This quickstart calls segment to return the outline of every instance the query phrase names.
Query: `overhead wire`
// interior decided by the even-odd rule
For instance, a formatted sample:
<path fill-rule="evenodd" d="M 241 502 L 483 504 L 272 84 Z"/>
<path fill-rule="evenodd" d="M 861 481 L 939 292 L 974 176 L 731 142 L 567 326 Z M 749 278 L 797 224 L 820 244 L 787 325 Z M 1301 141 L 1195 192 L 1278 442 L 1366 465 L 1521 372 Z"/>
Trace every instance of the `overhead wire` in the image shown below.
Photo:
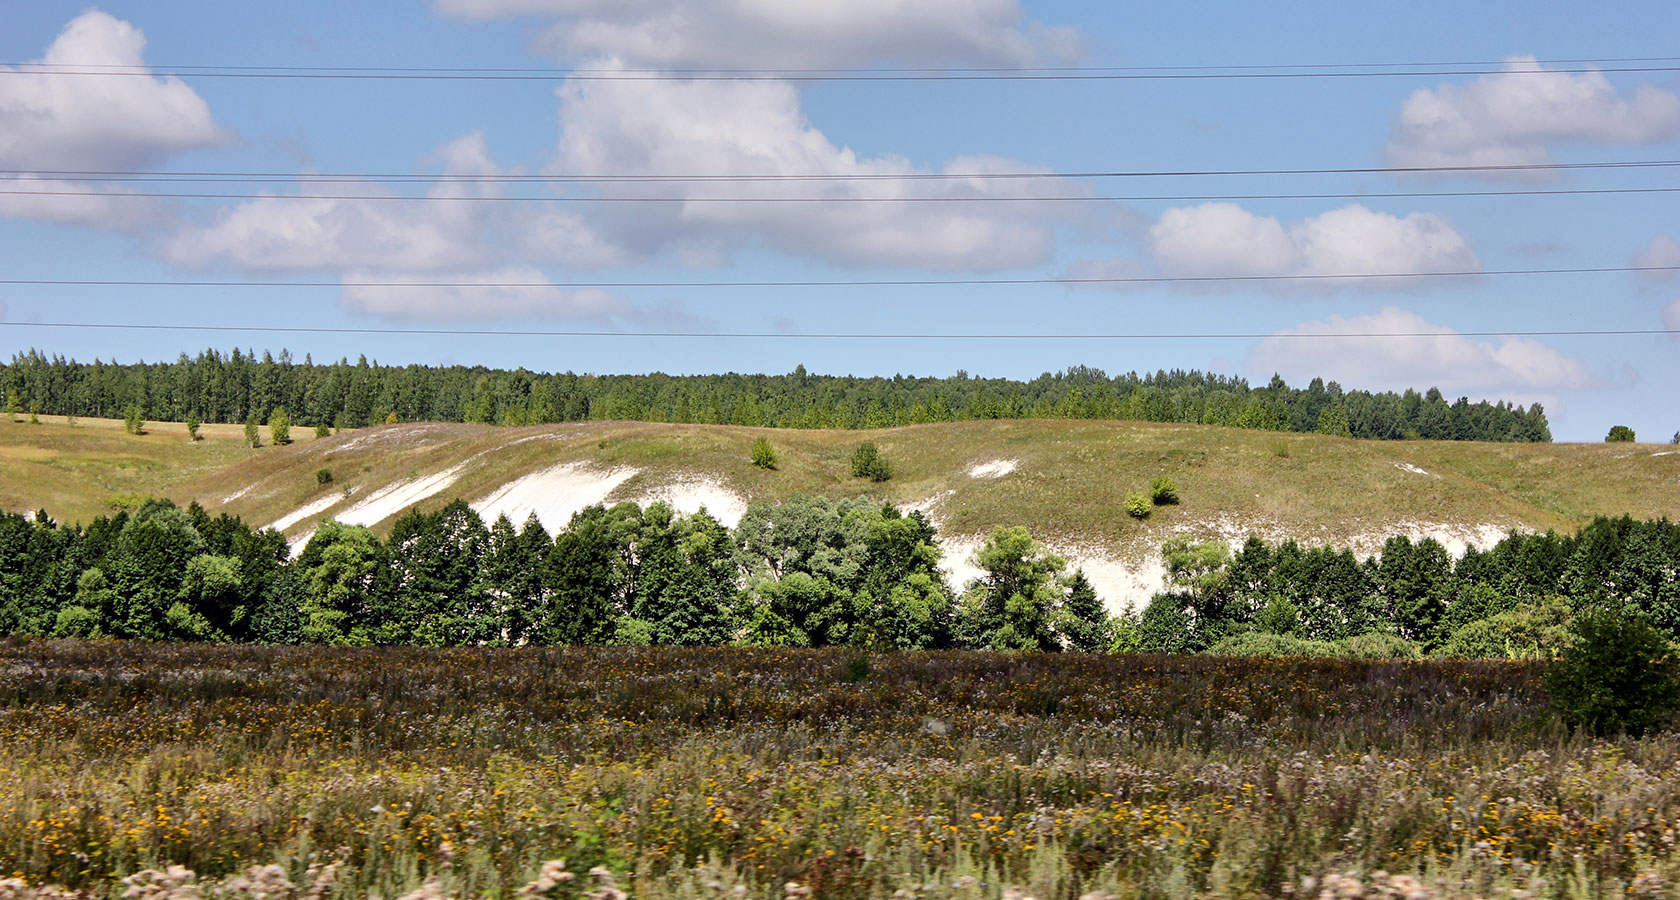
<path fill-rule="evenodd" d="M 1270 332 L 994 333 L 886 332 L 835 332 L 659 331 L 491 329 L 235 325 L 0 321 L 0 327 L 9 327 L 308 334 L 362 334 L 428 336 L 677 338 L 903 340 L 1174 340 L 1334 339 L 1499 337 L 1626 336 L 1680 335 L 1680 329 L 1563 329 L 1553 330 L 1346 332 Z"/>
<path fill-rule="evenodd" d="M 1363 280 L 1626 273 L 1633 272 L 1658 273 L 1680 271 L 1680 265 L 1622 265 L 1618 266 L 1405 272 L 1127 276 L 1069 276 L 1002 278 L 950 278 L 906 279 L 653 281 L 376 281 L 354 280 L 326 281 L 281 280 L 63 279 L 0 278 L 0 285 L 27 286 L 135 287 L 334 288 L 378 287 L 383 288 L 776 288 L 970 286 L 1081 285 Z"/>

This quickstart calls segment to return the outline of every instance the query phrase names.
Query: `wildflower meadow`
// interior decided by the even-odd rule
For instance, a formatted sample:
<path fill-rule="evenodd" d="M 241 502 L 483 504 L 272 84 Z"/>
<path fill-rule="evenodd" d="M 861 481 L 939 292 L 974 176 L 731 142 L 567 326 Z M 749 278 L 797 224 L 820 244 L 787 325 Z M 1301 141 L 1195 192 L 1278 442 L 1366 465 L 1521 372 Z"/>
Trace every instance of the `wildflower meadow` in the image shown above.
<path fill-rule="evenodd" d="M 343 648 L 5 640 L 0 654 L 0 897 L 196 898 L 741 897 L 826 900 L 1130 897 L 1541 897 L 1670 896 L 1680 873 L 1674 846 L 1680 803 L 1680 741 L 1670 733 L 1611 740 L 1568 731 L 1547 702 L 1540 662 L 932 652 L 864 653 L 848 648 Z"/>

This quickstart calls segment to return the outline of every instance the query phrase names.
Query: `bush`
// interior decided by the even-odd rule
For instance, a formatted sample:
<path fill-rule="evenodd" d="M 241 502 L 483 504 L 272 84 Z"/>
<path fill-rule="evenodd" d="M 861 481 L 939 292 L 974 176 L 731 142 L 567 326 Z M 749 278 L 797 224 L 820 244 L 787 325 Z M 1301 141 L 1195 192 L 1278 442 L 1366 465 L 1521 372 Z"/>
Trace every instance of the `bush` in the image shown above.
<path fill-rule="evenodd" d="M 1572 627 L 1575 640 L 1550 667 L 1543 678 L 1553 703 L 1566 725 L 1598 735 L 1626 733 L 1636 736 L 1664 727 L 1680 707 L 1680 672 L 1668 641 L 1639 614 L 1606 605 L 1577 615 Z"/>
<path fill-rule="evenodd" d="M 291 443 L 290 432 L 290 421 L 288 413 L 282 407 L 271 411 L 268 423 L 272 445 L 283 446 Z"/>
<path fill-rule="evenodd" d="M 1350 637 L 1338 642 L 1343 651 L 1341 655 L 1349 658 L 1364 659 L 1422 659 L 1424 654 L 1420 645 L 1401 636 L 1386 632 L 1369 632 Z"/>
<path fill-rule="evenodd" d="M 1138 519 L 1145 519 L 1151 514 L 1152 504 L 1147 496 L 1141 493 L 1132 493 L 1126 501 L 1126 511 L 1132 517 Z"/>
<path fill-rule="evenodd" d="M 189 415 L 185 420 L 185 425 L 189 434 L 189 441 L 196 442 L 200 440 L 201 421 L 197 416 Z"/>
<path fill-rule="evenodd" d="M 327 468 L 318 469 L 316 473 L 317 482 L 319 486 L 324 486 L 333 482 L 334 478 L 332 471 Z"/>
<path fill-rule="evenodd" d="M 331 434 L 331 430 L 330 426 L 323 422 L 315 425 L 314 430 L 314 436 L 317 438 L 323 438 L 327 437 Z"/>
<path fill-rule="evenodd" d="M 145 423 L 143 412 L 138 405 L 130 405 L 125 412 L 125 432 L 134 435 L 140 435 L 145 433 L 144 427 Z"/>
<path fill-rule="evenodd" d="M 1542 605 L 1521 607 L 1468 623 L 1454 631 L 1435 652 L 1435 656 L 1465 658 L 1553 659 L 1557 657 L 1574 639 L 1568 627 L 1571 612 L 1561 600 Z"/>
<path fill-rule="evenodd" d="M 1153 480 L 1151 486 L 1151 498 L 1154 505 L 1170 505 L 1180 503 L 1176 483 L 1168 476 L 1160 475 Z"/>
<path fill-rule="evenodd" d="M 854 477 L 867 478 L 875 482 L 884 482 L 892 477 L 891 467 L 885 459 L 880 456 L 877 446 L 869 441 L 858 445 L 851 458 L 851 469 Z"/>
<path fill-rule="evenodd" d="M 1327 658 L 1345 655 L 1335 642 L 1318 641 L 1271 633 L 1250 631 L 1229 636 L 1217 642 L 1205 652 L 1211 655 L 1228 656 L 1297 657 Z"/>
<path fill-rule="evenodd" d="M 253 410 L 248 417 L 244 426 L 244 435 L 247 445 L 252 449 L 260 447 L 260 438 L 258 421 L 256 413 Z"/>
<path fill-rule="evenodd" d="M 1631 442 L 1635 441 L 1635 431 L 1626 425 L 1616 425 L 1610 429 L 1605 439 L 1606 442 Z"/>
<path fill-rule="evenodd" d="M 767 438 L 761 436 L 754 441 L 751 448 L 751 462 L 757 467 L 768 470 L 776 469 L 777 457 Z"/>

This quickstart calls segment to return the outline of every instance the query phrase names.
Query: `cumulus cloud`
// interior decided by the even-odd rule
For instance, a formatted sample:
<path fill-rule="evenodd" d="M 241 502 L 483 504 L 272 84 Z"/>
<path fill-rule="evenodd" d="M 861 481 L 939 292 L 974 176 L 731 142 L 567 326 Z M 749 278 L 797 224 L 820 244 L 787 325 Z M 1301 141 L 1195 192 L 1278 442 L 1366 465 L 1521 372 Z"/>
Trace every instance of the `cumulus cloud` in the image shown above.
<path fill-rule="evenodd" d="M 1481 266 L 1467 239 L 1438 214 L 1414 212 L 1402 218 L 1354 204 L 1289 224 L 1228 202 L 1211 202 L 1168 210 L 1144 231 L 1143 241 L 1149 260 L 1089 260 L 1070 267 L 1069 276 L 1097 278 L 1259 276 L 1305 279 L 1260 282 L 1267 289 L 1297 291 L 1351 286 L 1362 290 L 1394 290 L 1423 287 L 1430 283 L 1416 278 L 1375 277 L 1342 279 L 1325 277 L 1346 274 L 1397 276 L 1426 272 L 1476 272 Z M 1197 283 L 1201 288 L 1253 286 L 1253 282 Z"/>
<path fill-rule="evenodd" d="M 1634 144 L 1664 139 L 1680 133 L 1680 95 L 1642 84 L 1628 93 L 1619 93 L 1601 72 L 1572 73 L 1546 71 L 1531 55 L 1508 58 L 1505 72 L 1482 76 L 1464 85 L 1443 85 L 1414 92 L 1401 106 L 1386 149 L 1389 162 L 1397 166 L 1445 166 L 1539 164 L 1550 162 L 1547 143 L 1568 140 L 1615 144 Z"/>
<path fill-rule="evenodd" d="M 113 196 L 126 193 L 122 186 L 55 179 L 13 177 L 0 180 L 0 218 L 28 219 L 59 224 L 133 231 L 145 225 L 155 225 L 166 215 L 158 202 L 152 198 Z"/>
<path fill-rule="evenodd" d="M 1426 383 L 1437 386 L 1447 395 L 1483 395 L 1499 392 L 1533 395 L 1550 391 L 1590 389 L 1602 383 L 1585 364 L 1531 338 L 1503 337 L 1496 342 L 1467 337 L 1447 327 L 1431 323 L 1414 312 L 1388 306 L 1374 315 L 1345 317 L 1338 315 L 1285 329 L 1257 343 L 1249 354 L 1249 368 L 1257 372 L 1278 372 L 1290 381 L 1321 377 L 1368 389 L 1400 390 Z M 1363 337 L 1369 334 L 1401 334 L 1405 337 Z"/>
<path fill-rule="evenodd" d="M 1680 243 L 1667 235 L 1659 235 L 1633 256 L 1632 265 L 1642 267 L 1671 267 L 1680 266 Z M 1680 271 L 1669 269 L 1665 270 L 1642 272 L 1643 276 L 1651 279 L 1664 280 L 1680 277 Z"/>
<path fill-rule="evenodd" d="M 163 243 L 163 255 L 173 263 L 196 267 L 223 265 L 254 271 L 325 271 L 350 269 L 417 272 L 458 270 L 515 263 L 554 262 L 583 267 L 617 264 L 626 260 L 622 251 L 603 242 L 580 216 L 551 203 L 499 203 L 465 198 L 498 196 L 495 184 L 442 178 L 427 191 L 433 201 L 405 201 L 398 199 L 304 199 L 283 196 L 265 197 L 220 210 L 212 223 L 181 229 Z M 453 141 L 436 151 L 447 176 L 493 175 L 503 172 L 489 156 L 482 134 L 473 133 Z M 299 193 L 397 197 L 388 187 L 338 182 L 304 186 Z"/>
<path fill-rule="evenodd" d="M 1017 0 L 805 0 L 784 3 L 775 0 L 435 0 L 435 9 L 447 15 L 478 19 L 540 14 L 555 20 L 538 42 L 544 50 L 562 58 L 614 57 L 654 66 L 736 68 L 746 66 L 808 69 L 881 63 L 1023 65 L 1046 59 L 1070 59 L 1081 43 L 1075 29 L 1049 26 L 1025 18 Z"/>
<path fill-rule="evenodd" d="M 420 276 L 382 276 L 363 272 L 348 277 L 341 293 L 341 305 L 349 310 L 388 319 L 441 321 L 523 317 L 577 320 L 606 325 L 633 312 L 625 301 L 600 288 L 562 289 L 535 268 L 514 267 L 448 278 L 448 285 L 436 286 L 437 279 Z M 356 284 L 377 279 L 378 284 Z"/>
<path fill-rule="evenodd" d="M 789 253 L 847 265 L 880 265 L 954 269 L 996 269 L 1041 263 L 1052 256 L 1054 224 L 1085 213 L 1063 205 L 1008 198 L 1029 197 L 1044 186 L 1023 180 L 951 179 L 917 180 L 929 172 L 895 156 L 864 157 L 836 144 L 804 117 L 795 88 L 780 82 L 570 82 L 560 90 L 562 135 L 554 166 L 567 173 L 642 176 L 704 175 L 710 177 L 813 175 L 817 180 L 614 185 L 613 194 L 636 192 L 671 202 L 605 205 L 593 219 L 616 242 L 645 255 L 670 249 L 695 262 L 718 262 L 731 248 L 758 243 Z M 940 171 L 948 175 L 1050 170 L 999 157 L 974 155 L 951 159 Z M 905 197 L 949 197 L 945 202 L 908 202 Z M 719 197 L 750 198 L 755 202 L 727 202 Z"/>
<path fill-rule="evenodd" d="M 30 73 L 28 65 L 0 76 L 0 163 L 7 167 L 62 170 L 111 170 L 149 167 L 175 151 L 222 145 L 231 137 L 215 122 L 205 101 L 179 79 L 129 76 L 68 76 Z M 37 63 L 55 67 L 122 66 L 144 71 L 144 35 L 136 26 L 99 11 L 90 9 L 69 23 Z"/>

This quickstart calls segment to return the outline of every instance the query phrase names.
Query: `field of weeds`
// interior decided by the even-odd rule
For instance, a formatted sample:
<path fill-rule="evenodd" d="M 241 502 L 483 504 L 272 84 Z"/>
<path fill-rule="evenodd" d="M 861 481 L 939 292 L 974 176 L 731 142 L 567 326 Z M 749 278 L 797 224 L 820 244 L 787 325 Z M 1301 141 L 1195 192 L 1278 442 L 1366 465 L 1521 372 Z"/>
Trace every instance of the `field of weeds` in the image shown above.
<path fill-rule="evenodd" d="M 0 879 L 0 895 L 76 893 L 157 900 L 405 897 L 775 898 L 833 900 L 1029 897 L 1342 897 L 1669 896 L 1680 875 L 1674 844 L 1680 812 L 1680 741 L 1671 735 L 1610 742 L 1566 735 L 1548 707 L 1536 664 L 945 653 L 858 655 L 849 651 L 607 648 L 503 650 L 337 649 L 12 641 L 0 643 Z"/>

